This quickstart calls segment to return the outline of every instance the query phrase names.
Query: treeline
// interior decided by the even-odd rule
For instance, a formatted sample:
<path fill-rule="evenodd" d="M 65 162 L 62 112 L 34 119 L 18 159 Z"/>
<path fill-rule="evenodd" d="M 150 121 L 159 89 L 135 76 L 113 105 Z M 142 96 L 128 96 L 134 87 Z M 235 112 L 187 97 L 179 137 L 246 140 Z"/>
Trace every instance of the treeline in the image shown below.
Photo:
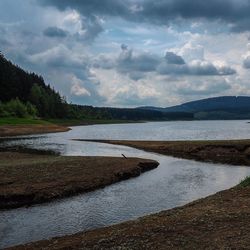
<path fill-rule="evenodd" d="M 135 120 L 133 121 L 140 120 L 153 120 L 157 121 L 164 120 L 186 120 L 193 119 L 193 115 L 192 113 L 182 112 L 169 112 L 171 113 L 149 110 L 138 109 L 120 108 L 98 107 L 87 106 L 77 105 L 72 105 L 71 108 L 71 112 L 74 112 L 74 115 L 78 115 L 78 118 L 88 118 L 103 119 L 126 120 Z"/>
<path fill-rule="evenodd" d="M 64 98 L 49 85 L 46 85 L 42 77 L 25 71 L 18 66 L 9 61 L 0 53 L 0 116 L 2 117 L 6 116 L 25 117 L 29 116 L 33 117 L 50 118 L 77 119 L 95 119 L 136 120 L 169 120 L 192 119 L 194 114 L 182 112 L 170 113 L 150 110 L 132 109 L 106 108 L 68 104 Z"/>

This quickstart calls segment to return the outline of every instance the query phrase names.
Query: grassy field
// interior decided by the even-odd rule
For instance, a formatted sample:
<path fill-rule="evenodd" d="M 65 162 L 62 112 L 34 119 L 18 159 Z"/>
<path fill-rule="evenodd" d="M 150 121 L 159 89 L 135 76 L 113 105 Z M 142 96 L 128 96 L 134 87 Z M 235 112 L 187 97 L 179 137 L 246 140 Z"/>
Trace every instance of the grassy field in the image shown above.
<path fill-rule="evenodd" d="M 49 119 L 46 121 L 56 124 L 66 126 L 75 126 L 86 125 L 103 124 L 113 124 L 128 123 L 137 122 L 139 121 L 123 120 L 118 120 L 112 119 L 108 120 L 100 119 L 84 119 L 80 120 L 74 119 Z"/>
<path fill-rule="evenodd" d="M 38 119 L 26 118 L 0 118 L 0 126 L 3 125 L 25 125 L 29 124 L 33 125 L 31 124 L 37 125 L 35 124 L 46 125 L 51 123 L 48 121 Z"/>
<path fill-rule="evenodd" d="M 22 118 L 17 118 L 11 117 L 9 118 L 0 118 L 0 126 L 3 125 L 30 125 L 34 124 L 34 125 L 38 124 L 40 125 L 55 124 L 63 126 L 71 126 L 99 124 L 110 124 L 129 123 L 134 122 L 136 121 L 122 120 L 112 120 L 92 119 L 81 120 L 73 119 L 46 119 L 42 120 L 42 119 Z"/>
<path fill-rule="evenodd" d="M 247 177 L 243 180 L 240 182 L 239 186 L 241 187 L 245 187 L 250 186 L 250 176 Z"/>

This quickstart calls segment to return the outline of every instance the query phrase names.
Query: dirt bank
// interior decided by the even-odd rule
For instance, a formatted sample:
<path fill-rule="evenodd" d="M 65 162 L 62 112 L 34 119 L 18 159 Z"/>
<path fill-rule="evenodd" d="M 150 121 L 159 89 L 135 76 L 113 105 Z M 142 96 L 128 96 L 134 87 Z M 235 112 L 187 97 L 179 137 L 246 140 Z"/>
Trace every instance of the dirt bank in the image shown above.
<path fill-rule="evenodd" d="M 209 197 L 193 202 L 182 207 L 169 210 L 128 222 L 104 228 L 77 234 L 29 244 L 11 249 L 23 249 L 27 250 L 32 249 L 91 249 L 168 249 L 249 249 L 250 241 L 250 187 L 241 188 L 237 187 L 229 190 L 223 191 Z"/>
<path fill-rule="evenodd" d="M 137 141 L 115 140 L 89 140 L 92 141 L 128 146 L 149 151 L 171 156 L 182 158 L 208 162 L 228 164 L 235 165 L 243 165 L 250 166 L 250 140 L 233 140 L 211 141 Z"/>
<path fill-rule="evenodd" d="M 138 176 L 143 172 L 157 167 L 158 163 L 155 161 L 136 158 L 100 157 L 72 157 L 64 156 L 42 155 L 8 152 L 0 152 L 0 209 L 19 207 L 25 205 L 44 202 L 59 198 L 97 189 L 116 182 L 133 177 Z"/>
<path fill-rule="evenodd" d="M 26 135 L 35 134 L 52 133 L 61 132 L 65 132 L 70 130 L 70 128 L 62 126 L 60 126 L 52 124 L 40 125 L 42 124 L 33 124 L 31 125 L 1 125 L 0 128 L 0 137 L 11 136 Z"/>

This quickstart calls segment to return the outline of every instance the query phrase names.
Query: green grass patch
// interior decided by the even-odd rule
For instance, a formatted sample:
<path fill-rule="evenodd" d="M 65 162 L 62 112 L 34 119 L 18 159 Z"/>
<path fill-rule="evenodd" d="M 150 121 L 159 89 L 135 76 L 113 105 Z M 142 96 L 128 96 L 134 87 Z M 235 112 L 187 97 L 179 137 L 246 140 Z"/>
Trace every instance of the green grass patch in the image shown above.
<path fill-rule="evenodd" d="M 52 124 L 49 122 L 44 120 L 28 118 L 0 118 L 0 126 L 7 125 L 28 125 L 32 124 L 37 125 L 35 124 L 43 125 Z"/>
<path fill-rule="evenodd" d="M 80 119 L 82 120 L 74 119 L 48 119 L 47 121 L 51 123 L 52 123 L 65 126 L 77 126 L 84 125 L 101 124 L 112 124 L 127 123 L 131 123 L 136 121 L 124 120 L 119 120 L 111 119 L 107 120 L 103 119 Z"/>
<path fill-rule="evenodd" d="M 243 180 L 240 182 L 239 186 L 241 187 L 245 187 L 250 186 L 250 176 L 247 177 Z"/>
<path fill-rule="evenodd" d="M 41 120 L 42 119 L 25 118 L 5 117 L 7 118 L 0 118 L 0 126 L 3 125 L 21 125 L 40 124 L 44 125 L 51 124 L 55 124 L 65 126 L 78 126 L 83 125 L 102 124 L 109 124 L 128 123 L 134 122 L 136 121 L 122 120 L 117 120 L 111 119 L 107 120 L 103 119 L 80 119 L 82 120 L 74 119 L 51 119 Z"/>

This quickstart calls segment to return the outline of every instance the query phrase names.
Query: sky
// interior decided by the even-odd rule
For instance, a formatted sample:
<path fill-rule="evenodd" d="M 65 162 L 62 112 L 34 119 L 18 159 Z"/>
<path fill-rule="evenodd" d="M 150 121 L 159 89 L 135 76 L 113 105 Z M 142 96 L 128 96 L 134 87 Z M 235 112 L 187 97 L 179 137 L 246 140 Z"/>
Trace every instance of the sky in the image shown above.
<path fill-rule="evenodd" d="M 193 100 L 224 95 L 250 95 L 250 0 L 244 0 L 83 0 L 0 0 L 0 50 L 6 58 L 28 71 L 33 71 L 43 76 L 45 81 L 65 96 L 68 102 L 86 105 L 122 107 L 151 106 L 160 106 L 165 107 Z"/>

